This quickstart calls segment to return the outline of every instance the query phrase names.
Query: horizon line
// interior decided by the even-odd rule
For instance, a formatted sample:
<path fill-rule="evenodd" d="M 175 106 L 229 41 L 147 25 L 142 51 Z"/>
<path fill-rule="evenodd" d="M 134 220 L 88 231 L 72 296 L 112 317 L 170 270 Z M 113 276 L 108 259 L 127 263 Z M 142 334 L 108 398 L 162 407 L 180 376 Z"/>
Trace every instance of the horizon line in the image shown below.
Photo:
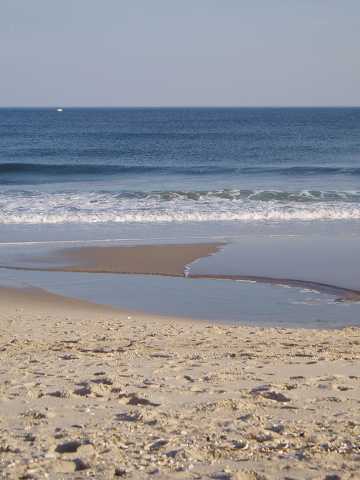
<path fill-rule="evenodd" d="M 76 109 L 149 109 L 195 109 L 193 108 L 202 109 L 258 109 L 275 108 L 279 109 L 296 108 L 320 108 L 360 108 L 360 105 L 302 105 L 225 105 L 112 105 L 73 105 L 55 104 L 53 105 L 14 105 L 4 106 L 0 105 L 0 109 L 55 109 L 59 108 Z"/>

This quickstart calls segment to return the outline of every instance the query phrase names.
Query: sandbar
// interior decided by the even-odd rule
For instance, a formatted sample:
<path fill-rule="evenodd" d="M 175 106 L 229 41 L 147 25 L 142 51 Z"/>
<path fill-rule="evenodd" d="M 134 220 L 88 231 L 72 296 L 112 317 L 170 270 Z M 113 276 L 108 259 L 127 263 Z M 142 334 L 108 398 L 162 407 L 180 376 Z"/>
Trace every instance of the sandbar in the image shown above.
<path fill-rule="evenodd" d="M 360 301 L 360 290 L 340 286 L 329 283 L 305 279 L 274 276 L 269 275 L 265 276 L 255 275 L 250 272 L 242 272 L 243 268 L 242 264 L 238 264 L 239 274 L 203 273 L 193 273 L 190 267 L 192 263 L 200 259 L 216 254 L 224 247 L 226 243 L 201 243 L 197 244 L 169 244 L 118 246 L 86 246 L 67 248 L 55 250 L 52 254 L 32 259 L 33 266 L 15 265 L 0 265 L 1 268 L 20 270 L 33 270 L 54 272 L 58 271 L 67 272 L 102 273 L 144 275 L 156 275 L 178 277 L 186 276 L 193 279 L 232 280 L 252 281 L 259 283 L 280 284 L 297 287 L 312 289 L 333 295 L 340 301 Z"/>

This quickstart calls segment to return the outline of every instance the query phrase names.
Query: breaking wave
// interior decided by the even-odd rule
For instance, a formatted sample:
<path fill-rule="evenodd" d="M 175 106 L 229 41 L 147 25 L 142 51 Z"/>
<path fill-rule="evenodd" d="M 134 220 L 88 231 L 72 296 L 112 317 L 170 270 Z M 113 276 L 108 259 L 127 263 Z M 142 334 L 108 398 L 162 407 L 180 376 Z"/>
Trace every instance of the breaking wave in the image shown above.
<path fill-rule="evenodd" d="M 214 191 L 196 191 L 128 192 L 59 192 L 58 193 L 15 191 L 0 194 L 0 224 L 45 224 L 68 223 L 104 223 L 108 222 L 121 223 L 207 222 L 218 221 L 264 222 L 356 220 L 360 220 L 360 191 L 327 191 L 309 190 L 288 192 L 271 190 L 218 190 Z"/>

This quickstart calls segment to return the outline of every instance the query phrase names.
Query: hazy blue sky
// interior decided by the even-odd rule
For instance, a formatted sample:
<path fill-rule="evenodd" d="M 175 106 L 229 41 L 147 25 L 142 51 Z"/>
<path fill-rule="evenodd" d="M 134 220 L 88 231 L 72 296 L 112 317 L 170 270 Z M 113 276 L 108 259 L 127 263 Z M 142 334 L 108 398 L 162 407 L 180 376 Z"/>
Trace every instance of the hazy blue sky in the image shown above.
<path fill-rule="evenodd" d="M 360 0 L 0 0 L 0 106 L 23 105 L 105 105 L 109 106 L 192 105 L 360 105 Z"/>

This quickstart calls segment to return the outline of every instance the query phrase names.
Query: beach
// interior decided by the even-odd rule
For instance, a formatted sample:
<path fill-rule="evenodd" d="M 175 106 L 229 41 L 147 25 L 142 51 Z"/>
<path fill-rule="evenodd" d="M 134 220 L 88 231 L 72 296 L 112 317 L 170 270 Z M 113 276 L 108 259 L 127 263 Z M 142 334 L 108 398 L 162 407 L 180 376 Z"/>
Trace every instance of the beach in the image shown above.
<path fill-rule="evenodd" d="M 360 479 L 360 241 L 360 203 L 358 149 L 360 108 L 65 108 L 0 109 L 1 146 L 0 185 L 0 479 L 127 479 L 310 480 Z"/>
<path fill-rule="evenodd" d="M 360 2 L 210 1 L 67 1 L 0 1 L 1 75 L 0 102 L 0 480 L 360 480 L 360 103 L 358 47 L 360 43 Z"/>
<path fill-rule="evenodd" d="M 53 295 L 40 290 L 2 289 L 0 293 L 1 314 L 0 469 L 3 478 L 124 478 L 309 479 L 359 479 L 360 389 L 360 329 L 346 328 L 338 330 L 266 328 L 218 325 L 205 322 L 155 316 L 123 311 Z"/>

